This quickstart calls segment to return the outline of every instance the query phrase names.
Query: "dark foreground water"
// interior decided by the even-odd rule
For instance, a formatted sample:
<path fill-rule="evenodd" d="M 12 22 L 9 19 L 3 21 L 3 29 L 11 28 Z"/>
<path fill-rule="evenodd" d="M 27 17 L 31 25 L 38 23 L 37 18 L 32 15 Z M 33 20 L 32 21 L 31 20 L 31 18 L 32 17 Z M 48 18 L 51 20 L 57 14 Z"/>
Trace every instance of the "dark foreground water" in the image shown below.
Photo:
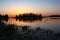
<path fill-rule="evenodd" d="M 43 18 L 39 20 L 24 20 L 20 19 L 18 20 L 14 18 L 8 18 L 10 19 L 3 21 L 5 20 L 1 20 L 0 23 L 0 40 L 60 40 L 60 19 L 59 18 L 55 19 L 57 18 Z"/>

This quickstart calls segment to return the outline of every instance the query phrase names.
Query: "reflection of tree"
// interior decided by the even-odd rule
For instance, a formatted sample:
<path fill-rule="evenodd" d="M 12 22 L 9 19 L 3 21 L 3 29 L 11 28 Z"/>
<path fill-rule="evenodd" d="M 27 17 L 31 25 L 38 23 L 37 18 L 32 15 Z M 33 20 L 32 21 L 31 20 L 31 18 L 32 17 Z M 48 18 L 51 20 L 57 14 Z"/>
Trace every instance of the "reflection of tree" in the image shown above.
<path fill-rule="evenodd" d="M 31 22 L 38 21 L 36 20 L 42 21 L 42 18 L 38 19 L 34 19 L 30 20 L 32 19 L 29 20 L 25 19 L 27 20 L 21 19 L 16 19 L 17 22 L 17 20 L 27 22 Z"/>

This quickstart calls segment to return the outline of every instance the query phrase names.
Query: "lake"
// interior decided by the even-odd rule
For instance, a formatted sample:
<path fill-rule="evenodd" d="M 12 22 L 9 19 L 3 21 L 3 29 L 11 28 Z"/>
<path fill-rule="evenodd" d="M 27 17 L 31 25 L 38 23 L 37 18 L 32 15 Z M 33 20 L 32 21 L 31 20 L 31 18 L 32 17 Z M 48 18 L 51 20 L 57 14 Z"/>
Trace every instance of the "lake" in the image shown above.
<path fill-rule="evenodd" d="M 38 27 L 42 28 L 43 29 L 47 29 L 51 30 L 55 32 L 60 32 L 60 18 L 43 18 L 39 20 L 24 20 L 20 19 L 18 20 L 14 18 L 10 18 L 6 21 L 2 20 L 4 23 L 9 24 L 13 24 L 19 26 L 31 26 L 28 28 L 34 29 Z"/>

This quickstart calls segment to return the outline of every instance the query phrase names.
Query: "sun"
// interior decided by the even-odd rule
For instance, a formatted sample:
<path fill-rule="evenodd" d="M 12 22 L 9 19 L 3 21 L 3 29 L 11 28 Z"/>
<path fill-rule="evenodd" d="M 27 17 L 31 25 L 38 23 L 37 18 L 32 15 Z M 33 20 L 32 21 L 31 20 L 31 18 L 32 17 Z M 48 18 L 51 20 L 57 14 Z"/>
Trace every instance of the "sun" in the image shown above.
<path fill-rule="evenodd" d="M 28 10 L 22 10 L 24 9 L 15 11 L 16 14 L 21 14 L 28 13 Z"/>

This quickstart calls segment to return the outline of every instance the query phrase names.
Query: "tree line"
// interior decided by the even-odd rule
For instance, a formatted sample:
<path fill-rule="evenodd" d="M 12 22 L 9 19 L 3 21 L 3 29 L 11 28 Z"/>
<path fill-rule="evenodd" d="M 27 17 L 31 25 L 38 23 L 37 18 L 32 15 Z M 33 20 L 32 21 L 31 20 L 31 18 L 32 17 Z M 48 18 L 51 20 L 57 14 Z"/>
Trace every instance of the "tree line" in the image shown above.
<path fill-rule="evenodd" d="M 32 19 L 30 20 L 34 19 L 38 19 L 42 18 L 42 14 L 37 15 L 37 14 L 30 13 L 28 14 L 24 14 L 20 15 L 22 14 L 16 15 L 17 20 L 18 19 L 27 19 L 29 20 Z"/>

